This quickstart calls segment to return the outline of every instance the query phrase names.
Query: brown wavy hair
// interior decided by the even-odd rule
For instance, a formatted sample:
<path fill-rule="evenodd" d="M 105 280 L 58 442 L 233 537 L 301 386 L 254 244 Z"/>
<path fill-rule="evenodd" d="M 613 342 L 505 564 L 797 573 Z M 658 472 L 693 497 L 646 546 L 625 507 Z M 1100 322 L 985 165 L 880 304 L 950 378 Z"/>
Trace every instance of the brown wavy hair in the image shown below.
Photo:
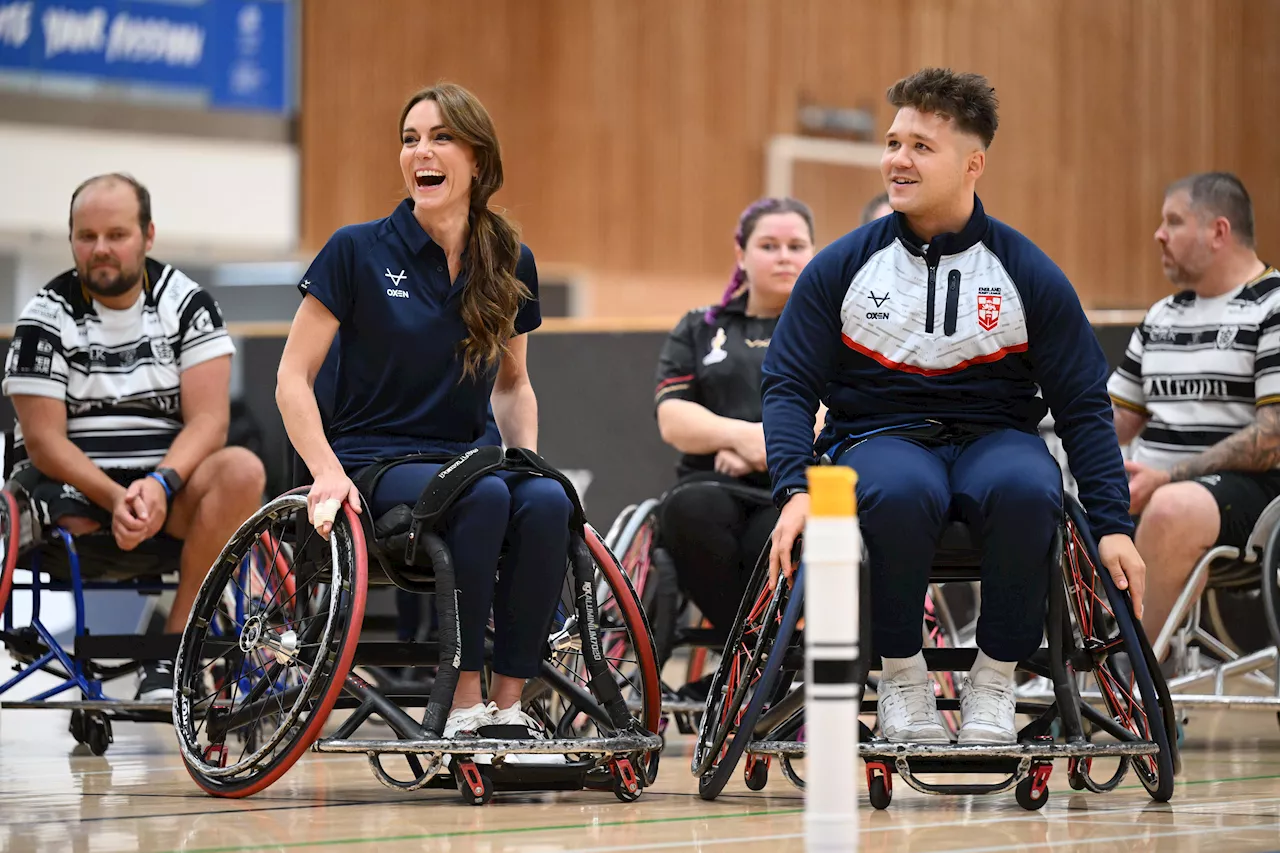
<path fill-rule="evenodd" d="M 470 204 L 471 225 L 467 248 L 467 278 L 461 298 L 461 315 L 469 334 L 460 345 L 464 376 L 473 377 L 483 370 L 493 369 L 507 349 L 507 343 L 515 333 L 515 319 L 522 303 L 532 297 L 531 291 L 514 275 L 520 255 L 519 230 L 502 213 L 489 207 L 489 200 L 502 187 L 504 178 L 500 146 L 491 117 L 478 98 L 460 85 L 440 83 L 416 92 L 408 98 L 401 112 L 398 131 L 402 132 L 408 112 L 421 101 L 430 100 L 437 104 L 443 123 L 462 141 L 472 146 L 478 173 L 471 187 Z"/>

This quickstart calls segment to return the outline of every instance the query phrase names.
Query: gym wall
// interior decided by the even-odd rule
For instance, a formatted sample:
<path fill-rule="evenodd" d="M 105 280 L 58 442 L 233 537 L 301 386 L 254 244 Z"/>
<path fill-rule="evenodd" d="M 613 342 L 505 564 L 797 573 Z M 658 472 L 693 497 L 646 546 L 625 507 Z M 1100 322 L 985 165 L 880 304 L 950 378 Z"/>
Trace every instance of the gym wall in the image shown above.
<path fill-rule="evenodd" d="M 343 0 L 308 0 L 302 11 L 301 230 L 304 250 L 315 251 L 339 225 L 384 216 L 401 196 L 396 121 L 406 94 L 445 77 L 475 90 L 493 114 L 503 143 L 507 185 L 497 198 L 519 221 L 540 262 L 579 264 L 594 279 L 622 279 L 621 290 L 652 288 L 650 314 L 687 304 L 658 286 L 674 277 L 703 277 L 695 304 L 729 273 L 732 225 L 745 204 L 763 191 L 764 151 L 770 135 L 798 132 L 797 109 L 807 103 L 872 110 L 878 140 L 893 115 L 883 96 L 892 81 L 925 65 L 944 64 L 989 75 L 1001 101 L 1001 122 L 979 190 L 991 213 L 1025 232 L 1066 270 L 1089 308 L 1145 308 L 1167 292 L 1152 240 L 1166 183 L 1193 171 L 1224 168 L 1241 174 L 1256 202 L 1260 247 L 1280 245 L 1280 113 L 1268 108 L 1280 73 L 1280 2 L 1268 0 L 907 0 L 890 4 L 859 0 L 794 0 L 744 3 L 739 0 L 594 0 L 590 3 L 513 0 L 382 0 L 375 6 Z M 802 165 L 794 192 L 814 206 L 822 243 L 850 229 L 864 201 L 880 187 L 873 171 Z M 625 317 L 601 294 L 593 312 Z"/>

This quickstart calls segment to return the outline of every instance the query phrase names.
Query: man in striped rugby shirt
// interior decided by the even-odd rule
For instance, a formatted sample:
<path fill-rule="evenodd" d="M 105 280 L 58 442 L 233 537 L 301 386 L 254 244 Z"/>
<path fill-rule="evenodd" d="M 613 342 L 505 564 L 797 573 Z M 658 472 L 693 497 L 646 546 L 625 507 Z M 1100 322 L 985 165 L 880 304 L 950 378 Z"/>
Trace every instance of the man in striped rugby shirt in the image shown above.
<path fill-rule="evenodd" d="M 1280 273 L 1259 259 L 1255 249 L 1253 208 L 1247 191 L 1236 175 L 1218 172 L 1192 175 L 1173 183 L 1166 192 L 1160 225 L 1154 236 L 1161 248 L 1163 272 L 1179 290 L 1153 306 L 1132 337 L 1122 363 L 1108 382 L 1120 444 L 1133 443 L 1129 471 L 1132 514 L 1141 516 L 1134 541 L 1149 568 L 1144 622 L 1149 638 L 1155 640 L 1197 561 L 1214 545 L 1243 546 L 1266 505 L 1280 492 Z"/>
<path fill-rule="evenodd" d="M 164 631 L 180 634 L 203 578 L 232 532 L 260 506 L 265 477 L 261 461 L 247 449 L 226 446 L 230 416 L 229 389 L 233 346 L 214 298 L 179 270 L 148 257 L 155 235 L 149 191 L 126 174 L 91 177 L 73 192 L 70 209 L 70 240 L 75 266 L 49 283 L 27 304 L 17 324 L 5 367 L 2 392 L 11 398 L 17 414 L 9 487 L 35 515 L 37 532 L 58 525 L 76 536 L 107 531 L 125 552 L 162 533 L 183 541 L 179 583 Z M 164 702 L 172 696 L 172 671 L 167 661 L 145 662 L 137 699 Z"/>

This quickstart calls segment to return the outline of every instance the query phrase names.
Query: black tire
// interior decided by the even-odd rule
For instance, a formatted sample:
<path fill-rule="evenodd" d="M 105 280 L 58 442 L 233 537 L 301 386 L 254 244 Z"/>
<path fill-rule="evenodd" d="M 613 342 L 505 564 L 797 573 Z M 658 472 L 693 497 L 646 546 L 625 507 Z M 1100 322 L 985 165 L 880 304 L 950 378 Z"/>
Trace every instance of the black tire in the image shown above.
<path fill-rule="evenodd" d="M 85 715 L 84 721 L 85 725 L 84 733 L 85 737 L 84 742 L 92 754 L 96 756 L 104 756 L 113 740 L 113 736 L 110 721 L 104 714 L 94 712 Z"/>
<path fill-rule="evenodd" d="M 877 775 L 870 779 L 868 788 L 870 803 L 877 810 L 884 810 L 888 808 L 892 799 L 892 793 L 888 786 L 884 777 Z"/>
<path fill-rule="evenodd" d="M 21 520 L 19 514 L 19 509 L 15 498 L 9 490 L 0 488 L 0 614 L 5 612 L 12 589 L 18 557 Z M 13 631 L 15 626 L 9 625 L 6 630 Z"/>
<path fill-rule="evenodd" d="M 544 678 L 526 687 L 525 702 L 539 701 L 543 719 L 555 722 L 552 728 L 555 737 L 612 736 L 617 729 L 659 734 L 661 726 L 661 693 L 656 652 L 641 602 L 622 567 L 592 527 L 586 525 L 584 544 L 593 564 L 594 616 L 599 641 L 593 645 L 600 650 L 607 679 L 593 681 L 584 648 L 593 646 L 581 634 L 586 617 L 585 604 L 572 571 L 567 575 L 561 603 L 551 623 L 551 658 L 543 664 Z M 604 726 L 573 699 L 555 689 L 552 678 L 590 687 L 594 698 L 606 712 L 609 698 L 596 693 L 610 679 L 617 687 L 624 705 L 614 704 L 619 717 L 612 726 Z M 628 755 L 645 786 L 656 780 L 661 750 Z"/>
<path fill-rule="evenodd" d="M 749 762 L 744 772 L 745 779 L 744 780 L 747 788 L 753 791 L 760 791 L 764 789 L 768 783 L 769 769 L 768 761 L 760 760 Z"/>
<path fill-rule="evenodd" d="M 612 790 L 618 800 L 625 803 L 633 802 L 639 799 L 643 791 L 643 787 L 637 783 L 634 787 L 629 787 L 626 782 L 620 774 L 615 773 L 612 778 Z"/>
<path fill-rule="evenodd" d="M 487 804 L 492 800 L 495 792 L 495 788 L 488 766 L 466 762 L 476 769 L 479 779 L 479 792 L 466 781 L 466 775 L 462 772 L 454 773 L 455 784 L 464 802 L 469 805 L 480 806 Z M 463 762 L 459 762 L 459 770 Z"/>
<path fill-rule="evenodd" d="M 262 790 L 280 778 L 315 741 L 344 684 L 355 650 L 363 618 L 367 581 L 367 554 L 361 520 L 345 504 L 326 543 L 307 522 L 305 489 L 272 500 L 247 520 L 230 540 L 201 585 L 175 661 L 174 723 L 184 764 L 198 787 L 217 797 L 244 797 Z M 252 564 L 265 536 L 277 545 L 267 559 L 286 563 L 279 573 L 259 574 Z M 258 591 L 252 584 L 256 577 L 282 577 L 287 581 Z M 239 737 L 240 750 L 228 744 L 228 736 Z M 248 591 L 237 577 L 250 579 Z"/>
<path fill-rule="evenodd" d="M 1162 704 L 1156 681 L 1149 666 L 1150 652 L 1134 615 L 1128 593 L 1117 588 L 1108 571 L 1096 569 L 1101 564 L 1081 508 L 1075 500 L 1067 499 L 1067 538 L 1064 549 L 1062 582 L 1066 584 L 1067 609 L 1089 648 L 1115 650 L 1093 664 L 1093 673 L 1110 716 L 1135 738 L 1156 743 L 1157 754 L 1131 757 L 1127 760 L 1154 801 L 1166 802 L 1171 798 L 1174 787 L 1175 753 L 1168 721 L 1172 714 L 1172 703 Z M 1116 664 L 1116 654 L 1122 651 L 1127 655 L 1129 673 Z"/>
<path fill-rule="evenodd" d="M 795 575 L 791 588 L 785 595 L 785 607 L 776 635 L 749 703 L 734 726 L 731 737 L 724 746 L 722 755 L 702 776 L 698 793 L 704 800 L 712 800 L 721 792 L 729 780 L 740 758 L 754 738 L 754 729 L 764 710 L 766 703 L 780 699 L 775 693 L 784 692 L 791 679 L 779 684 L 783 663 L 795 632 L 795 628 L 803 611 L 805 570 L 802 565 Z M 766 616 L 766 625 L 773 625 L 774 619 L 771 613 Z M 778 592 L 786 589 L 786 582 L 779 582 Z M 776 596 L 774 600 L 780 606 L 784 596 Z"/>
<path fill-rule="evenodd" d="M 725 741 L 733 729 L 733 720 L 742 706 L 766 655 L 774 640 L 774 631 L 761 629 L 761 625 L 768 625 L 781 611 L 781 603 L 786 594 L 786 584 L 780 584 L 771 594 L 768 589 L 768 547 L 757 562 L 744 594 L 718 666 L 712 677 L 706 705 L 694 745 L 691 768 L 695 775 L 701 776 L 713 768 Z M 746 673 L 742 678 L 736 673 Z"/>
<path fill-rule="evenodd" d="M 1047 786 L 1037 793 L 1034 788 L 1034 778 L 1029 776 L 1018 783 L 1015 789 L 1015 798 L 1020 806 L 1029 811 L 1042 809 L 1049 799 L 1049 790 Z"/>
<path fill-rule="evenodd" d="M 1271 644 L 1280 647 L 1280 524 L 1275 529 L 1268 538 L 1263 554 L 1261 567 L 1262 571 L 1261 584 L 1263 606 L 1265 613 L 1266 623 L 1271 636 Z"/>
<path fill-rule="evenodd" d="M 87 736 L 86 733 L 85 712 L 82 710 L 72 710 L 69 721 L 68 730 L 78 744 L 85 744 Z"/>

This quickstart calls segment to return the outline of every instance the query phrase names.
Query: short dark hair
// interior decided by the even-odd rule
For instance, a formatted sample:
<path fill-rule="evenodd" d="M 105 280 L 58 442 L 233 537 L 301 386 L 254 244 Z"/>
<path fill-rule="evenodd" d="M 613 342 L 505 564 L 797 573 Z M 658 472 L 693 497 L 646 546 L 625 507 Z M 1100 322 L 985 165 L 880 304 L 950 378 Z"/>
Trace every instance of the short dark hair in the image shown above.
<path fill-rule="evenodd" d="M 1200 216 L 1203 212 L 1209 214 L 1210 218 L 1223 217 L 1227 219 L 1236 238 L 1241 244 L 1251 249 L 1255 248 L 1254 213 L 1250 195 L 1240 179 L 1234 174 L 1227 172 L 1207 172 L 1190 175 L 1172 183 L 1165 192 L 1166 198 L 1176 192 L 1184 190 L 1188 192 L 1192 209 Z"/>
<path fill-rule="evenodd" d="M 870 199 L 861 211 L 860 224 L 864 225 L 874 220 L 874 212 L 883 205 L 889 204 L 889 197 L 888 192 L 883 192 Z"/>
<path fill-rule="evenodd" d="M 956 73 L 947 68 L 925 68 L 896 82 L 887 92 L 887 101 L 898 109 L 910 106 L 922 112 L 935 113 L 953 120 L 960 131 L 978 136 L 982 141 L 984 149 L 990 146 L 998 125 L 998 101 L 994 89 L 983 75 L 972 73 Z"/>
<path fill-rule="evenodd" d="M 95 176 L 82 182 L 73 192 L 71 199 L 69 211 L 69 229 L 74 229 L 74 206 L 80 194 L 86 189 L 96 183 L 110 181 L 118 181 L 126 184 L 134 190 L 138 203 L 139 210 L 138 219 L 141 231 L 145 235 L 152 221 L 151 198 L 148 189 L 135 178 L 127 173 L 114 172 Z"/>

